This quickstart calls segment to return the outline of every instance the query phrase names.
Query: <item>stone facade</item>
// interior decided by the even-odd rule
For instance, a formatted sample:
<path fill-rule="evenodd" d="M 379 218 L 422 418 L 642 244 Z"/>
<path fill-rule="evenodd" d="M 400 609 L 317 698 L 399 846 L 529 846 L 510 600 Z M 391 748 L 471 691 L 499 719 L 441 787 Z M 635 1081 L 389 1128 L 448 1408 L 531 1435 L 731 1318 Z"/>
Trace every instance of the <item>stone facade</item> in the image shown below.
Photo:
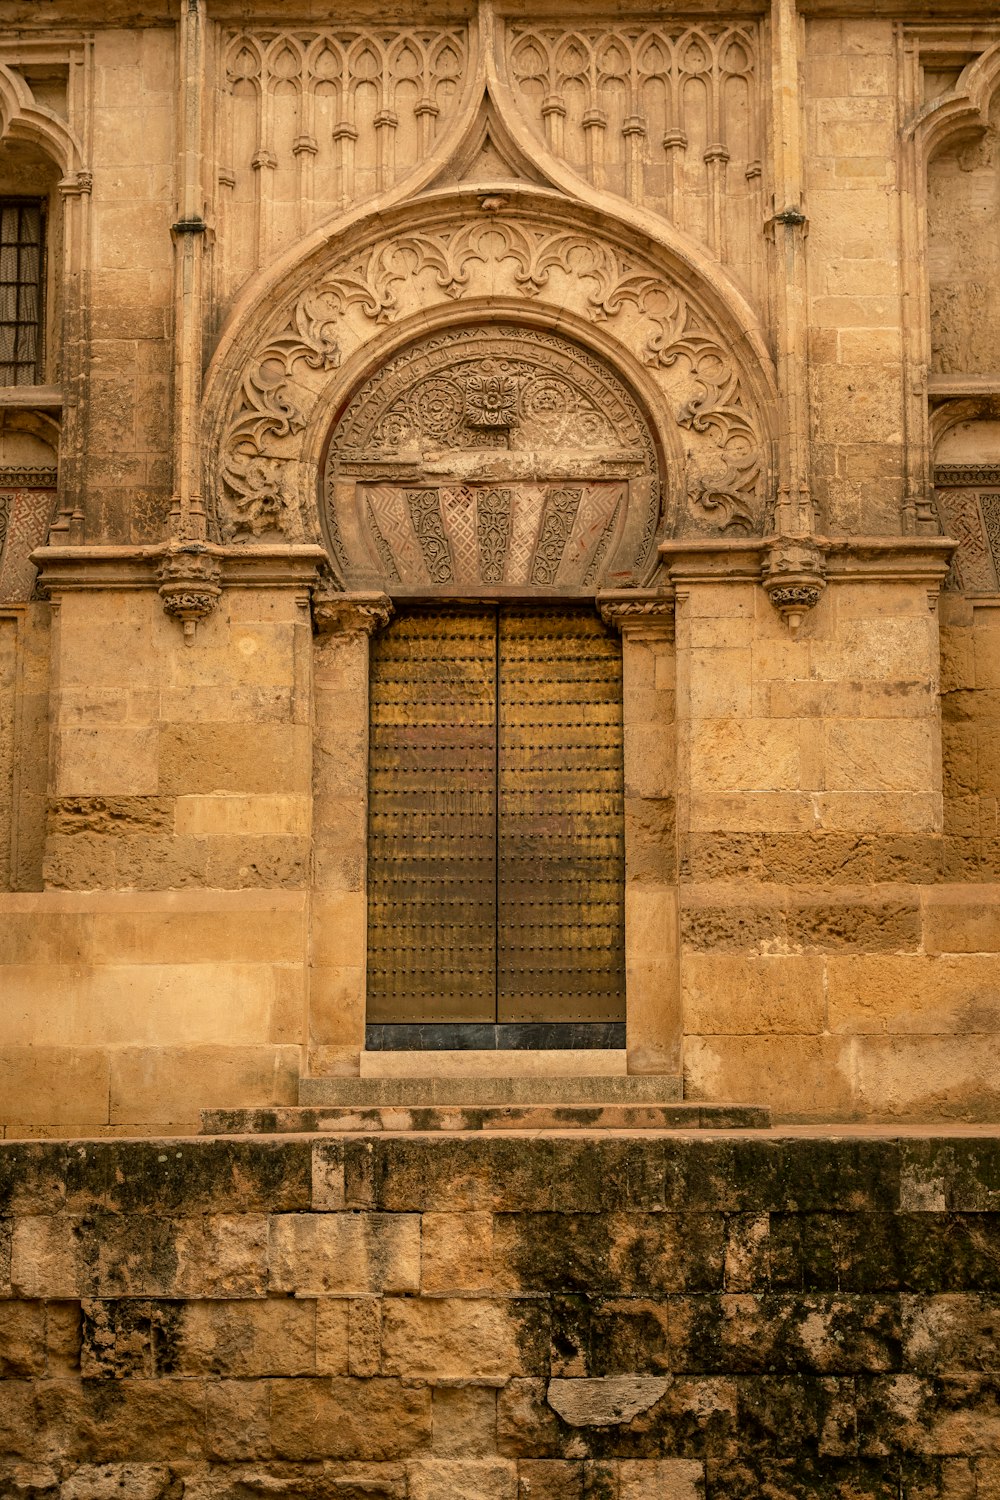
<path fill-rule="evenodd" d="M 0 388 L 0 1089 L 8 1134 L 190 1131 L 204 1108 L 296 1104 L 300 1078 L 430 1072 L 657 1074 L 668 1098 L 762 1103 L 784 1120 L 992 1119 L 1000 1098 L 1000 320 L 996 258 L 1000 212 L 1000 31 L 991 7 L 922 0 L 893 16 L 843 2 L 657 14 L 460 5 L 337 14 L 314 4 L 187 3 L 0 0 L 0 197 L 45 204 L 44 343 L 33 381 Z M 379 1055 L 365 1051 L 369 641 L 406 599 L 586 598 L 622 639 L 625 1045 L 605 1054 Z M 621 1495 L 644 1494 L 622 1453 Z"/>
<path fill-rule="evenodd" d="M 11 1500 L 247 1500 L 265 1495 L 290 1500 L 444 1500 L 816 1500 L 994 1500 L 1000 1483 L 1000 1395 L 995 1334 L 1000 1156 L 995 1138 L 800 1139 L 796 1138 L 451 1140 L 47 1142 L 0 1142 L 0 1376 L 0 1491 Z"/>

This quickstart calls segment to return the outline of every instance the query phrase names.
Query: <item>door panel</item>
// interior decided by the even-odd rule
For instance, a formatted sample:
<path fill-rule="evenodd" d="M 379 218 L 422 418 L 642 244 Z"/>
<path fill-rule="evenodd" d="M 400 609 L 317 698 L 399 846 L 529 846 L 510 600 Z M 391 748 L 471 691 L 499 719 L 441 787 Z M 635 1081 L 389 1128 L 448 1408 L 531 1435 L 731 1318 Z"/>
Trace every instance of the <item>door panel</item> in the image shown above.
<path fill-rule="evenodd" d="M 372 642 L 370 764 L 368 1022 L 624 1021 L 623 826 L 621 663 L 619 644 L 588 607 L 539 607 L 518 605 L 405 611 Z"/>
<path fill-rule="evenodd" d="M 619 644 L 588 608 L 501 609 L 499 618 L 498 927 L 497 1019 L 501 1021 L 600 1021 L 624 1019 L 623 826 L 621 663 Z"/>
<path fill-rule="evenodd" d="M 495 1020 L 496 858 L 496 610 L 491 607 L 404 613 L 372 640 L 370 734 L 368 915 L 368 1019 L 373 1022 L 490 1021 Z"/>

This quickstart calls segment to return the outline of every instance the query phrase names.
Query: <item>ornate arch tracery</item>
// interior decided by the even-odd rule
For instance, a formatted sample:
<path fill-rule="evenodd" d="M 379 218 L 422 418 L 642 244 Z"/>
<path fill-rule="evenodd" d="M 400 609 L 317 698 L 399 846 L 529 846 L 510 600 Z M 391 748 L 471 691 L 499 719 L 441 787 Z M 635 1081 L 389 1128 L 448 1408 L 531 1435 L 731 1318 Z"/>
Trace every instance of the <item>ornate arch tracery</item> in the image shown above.
<path fill-rule="evenodd" d="M 205 397 L 210 421 L 208 493 L 214 497 L 216 531 L 223 541 L 319 541 L 321 472 L 331 419 L 371 375 L 421 331 L 496 317 L 564 333 L 617 370 L 642 395 L 667 464 L 658 534 L 757 534 L 766 529 L 771 481 L 773 381 L 745 334 L 708 292 L 645 243 L 630 243 L 627 230 L 542 189 L 519 189 L 494 196 L 460 190 L 427 196 L 359 224 L 341 240 L 339 253 L 315 253 L 301 266 L 280 300 L 264 306 L 231 337 L 209 378 Z"/>

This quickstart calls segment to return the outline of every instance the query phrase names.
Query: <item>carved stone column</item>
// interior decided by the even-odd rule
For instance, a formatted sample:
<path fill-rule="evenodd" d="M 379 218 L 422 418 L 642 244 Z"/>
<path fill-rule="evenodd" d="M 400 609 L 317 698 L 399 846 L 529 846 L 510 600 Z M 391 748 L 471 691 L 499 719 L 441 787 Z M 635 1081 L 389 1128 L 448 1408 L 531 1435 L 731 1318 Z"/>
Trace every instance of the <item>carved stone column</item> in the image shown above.
<path fill-rule="evenodd" d="M 367 919 L 367 805 L 369 706 L 369 640 L 372 632 L 387 625 L 393 611 L 390 599 L 380 592 L 338 593 L 325 586 L 313 592 L 313 617 L 317 633 L 314 652 L 313 865 L 309 992 L 309 1071 L 315 1073 L 357 1073 L 365 1036 Z"/>
<path fill-rule="evenodd" d="M 625 925 L 628 1071 L 664 1074 L 680 1079 L 681 1013 L 679 991 L 677 923 L 675 804 L 676 783 L 674 609 L 673 598 L 648 591 L 598 595 L 598 607 L 605 622 L 617 628 L 622 635 L 623 682 L 625 827 Z"/>

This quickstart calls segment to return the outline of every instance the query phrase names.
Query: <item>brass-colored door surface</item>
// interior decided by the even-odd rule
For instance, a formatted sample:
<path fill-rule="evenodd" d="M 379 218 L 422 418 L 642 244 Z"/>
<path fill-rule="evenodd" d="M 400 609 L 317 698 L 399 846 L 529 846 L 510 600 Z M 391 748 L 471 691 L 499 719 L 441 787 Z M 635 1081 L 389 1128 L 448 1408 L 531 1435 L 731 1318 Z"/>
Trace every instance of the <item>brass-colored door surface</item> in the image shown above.
<path fill-rule="evenodd" d="M 584 1022 L 624 1020 L 623 826 L 621 660 L 617 638 L 604 628 L 591 607 L 496 606 L 403 611 L 372 643 L 370 748 L 368 1022 Z"/>
<path fill-rule="evenodd" d="M 621 661 L 619 642 L 589 608 L 525 607 L 499 612 L 498 834 L 498 934 L 497 1021 L 624 1021 L 624 882 Z"/>
<path fill-rule="evenodd" d="M 372 640 L 370 694 L 368 926 L 368 1016 L 370 1021 L 493 1021 L 495 1017 L 496 869 L 496 609 L 490 607 L 404 612 Z"/>

